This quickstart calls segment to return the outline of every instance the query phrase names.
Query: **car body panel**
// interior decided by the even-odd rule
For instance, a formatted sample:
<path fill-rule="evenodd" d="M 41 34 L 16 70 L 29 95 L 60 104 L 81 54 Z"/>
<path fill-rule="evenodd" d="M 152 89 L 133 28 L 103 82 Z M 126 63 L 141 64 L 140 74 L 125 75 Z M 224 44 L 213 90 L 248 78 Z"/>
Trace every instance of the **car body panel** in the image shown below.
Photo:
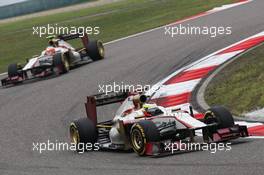
<path fill-rule="evenodd" d="M 30 59 L 28 63 L 24 66 L 22 70 L 25 70 L 23 71 L 31 69 L 34 65 L 34 63 L 35 65 L 38 60 L 38 57 L 36 57 L 31 59 Z"/>

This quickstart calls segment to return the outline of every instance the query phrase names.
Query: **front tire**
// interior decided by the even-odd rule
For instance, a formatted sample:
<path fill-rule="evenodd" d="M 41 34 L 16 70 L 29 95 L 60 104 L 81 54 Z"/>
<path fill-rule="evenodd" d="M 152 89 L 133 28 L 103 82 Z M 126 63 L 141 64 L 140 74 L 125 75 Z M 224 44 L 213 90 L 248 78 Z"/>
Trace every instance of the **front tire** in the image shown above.
<path fill-rule="evenodd" d="M 10 64 L 8 67 L 8 76 L 11 77 L 15 77 L 20 75 L 19 72 L 19 68 L 17 64 Z"/>
<path fill-rule="evenodd" d="M 69 72 L 70 68 L 69 60 L 68 60 L 66 56 L 60 53 L 56 53 L 53 57 L 53 63 L 54 67 L 58 68 L 60 70 L 59 73 L 59 74 L 63 74 Z"/>
<path fill-rule="evenodd" d="M 234 119 L 232 115 L 229 110 L 222 106 L 215 106 L 211 108 L 205 113 L 205 123 L 209 124 L 214 122 L 218 124 L 218 129 L 227 128 L 234 126 Z"/>
<path fill-rule="evenodd" d="M 160 134 L 156 126 L 152 121 L 148 120 L 142 120 L 132 126 L 130 134 L 131 144 L 131 145 L 134 151 L 135 152 L 140 156 L 141 156 L 145 155 L 146 151 L 146 144 L 149 142 L 155 142 L 160 141 Z"/>
<path fill-rule="evenodd" d="M 88 46 L 88 55 L 93 61 L 97 61 L 103 59 L 104 59 L 105 55 L 105 52 L 103 44 L 100 40 L 97 40 L 93 41 L 89 41 Z"/>

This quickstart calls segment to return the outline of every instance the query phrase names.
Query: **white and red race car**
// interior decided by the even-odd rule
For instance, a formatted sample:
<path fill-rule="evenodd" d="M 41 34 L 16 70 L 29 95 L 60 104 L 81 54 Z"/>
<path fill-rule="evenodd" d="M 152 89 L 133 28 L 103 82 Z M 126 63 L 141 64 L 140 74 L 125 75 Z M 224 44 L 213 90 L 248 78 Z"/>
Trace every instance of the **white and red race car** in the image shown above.
<path fill-rule="evenodd" d="M 35 56 L 29 60 L 27 62 L 24 66 L 17 64 L 10 64 L 8 67 L 8 77 L 1 80 L 2 86 L 15 85 L 23 82 L 30 79 L 46 77 L 53 74 L 60 74 L 67 73 L 71 68 L 94 61 L 103 59 L 105 55 L 103 43 L 100 40 L 90 41 L 86 33 L 84 36 L 77 34 L 72 34 L 70 35 L 62 35 L 49 37 L 49 45 L 39 56 Z M 73 48 L 70 44 L 65 41 L 71 40 L 79 37 L 82 41 L 83 47 L 78 49 Z"/>
<path fill-rule="evenodd" d="M 158 155 L 167 154 L 170 150 L 167 149 L 168 145 L 174 145 L 181 142 L 190 143 L 196 143 L 197 133 L 200 133 L 200 141 L 202 137 L 202 143 L 207 143 L 224 142 L 229 140 L 248 136 L 247 127 L 234 124 L 234 120 L 231 114 L 226 108 L 219 106 L 213 107 L 206 112 L 203 119 L 199 120 L 195 119 L 193 113 L 191 106 L 189 111 L 183 111 L 180 109 L 167 109 L 150 102 L 147 96 L 136 93 L 122 92 L 117 93 L 101 94 L 87 97 L 86 109 L 87 117 L 73 121 L 70 125 L 70 136 L 72 143 L 77 145 L 81 144 L 84 145 L 88 143 L 98 144 L 100 149 L 121 150 L 126 150 L 133 149 L 139 156 L 148 155 L 154 156 Z M 118 102 L 122 103 L 112 120 L 97 123 L 97 106 L 101 106 Z M 182 150 L 178 147 L 178 151 Z M 173 148 L 174 152 L 178 152 Z"/>

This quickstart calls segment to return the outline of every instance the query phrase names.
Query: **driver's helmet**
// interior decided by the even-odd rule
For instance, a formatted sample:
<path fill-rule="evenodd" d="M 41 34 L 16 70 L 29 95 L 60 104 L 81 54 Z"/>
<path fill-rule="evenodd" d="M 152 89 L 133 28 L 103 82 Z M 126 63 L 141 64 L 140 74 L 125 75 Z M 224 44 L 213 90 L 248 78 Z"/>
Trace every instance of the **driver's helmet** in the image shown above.
<path fill-rule="evenodd" d="M 59 39 L 52 39 L 50 40 L 49 41 L 49 45 L 54 47 L 58 47 L 59 41 Z"/>
<path fill-rule="evenodd" d="M 58 40 L 55 35 L 50 36 L 46 37 L 48 40 L 49 46 L 58 47 L 59 38 Z"/>
<path fill-rule="evenodd" d="M 143 107 L 144 111 L 149 115 L 152 116 L 156 116 L 164 113 L 163 112 L 156 104 L 144 104 Z"/>
<path fill-rule="evenodd" d="M 51 46 L 48 46 L 45 51 L 45 55 L 52 56 L 55 54 L 55 48 Z"/>

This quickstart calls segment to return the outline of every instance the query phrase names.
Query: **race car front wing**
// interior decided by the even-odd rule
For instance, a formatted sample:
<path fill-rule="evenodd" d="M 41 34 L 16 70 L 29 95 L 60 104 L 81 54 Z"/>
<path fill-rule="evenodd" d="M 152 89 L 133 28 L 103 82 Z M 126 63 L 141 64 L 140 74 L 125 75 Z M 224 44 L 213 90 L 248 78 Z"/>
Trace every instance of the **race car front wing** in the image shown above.
<path fill-rule="evenodd" d="M 194 140 L 195 135 L 193 135 L 191 130 L 194 130 L 192 129 L 186 129 L 186 134 L 189 134 L 189 138 L 187 141 L 186 139 L 182 140 L 172 140 L 170 139 L 158 142 L 148 142 L 146 145 L 146 155 L 151 156 L 161 156 L 186 152 L 201 151 L 193 148 L 193 147 L 197 148 L 198 143 L 201 147 L 205 144 L 209 144 L 223 142 L 241 137 L 245 137 L 249 136 L 248 131 L 246 126 L 235 125 L 229 128 L 219 129 L 214 132 L 215 133 L 210 133 L 210 126 L 202 128 L 202 138 L 203 136 L 202 142 L 197 139 L 199 141 Z M 187 145 L 189 146 L 183 148 L 183 144 Z M 196 143 L 194 144 L 189 144 L 191 143 Z"/>

